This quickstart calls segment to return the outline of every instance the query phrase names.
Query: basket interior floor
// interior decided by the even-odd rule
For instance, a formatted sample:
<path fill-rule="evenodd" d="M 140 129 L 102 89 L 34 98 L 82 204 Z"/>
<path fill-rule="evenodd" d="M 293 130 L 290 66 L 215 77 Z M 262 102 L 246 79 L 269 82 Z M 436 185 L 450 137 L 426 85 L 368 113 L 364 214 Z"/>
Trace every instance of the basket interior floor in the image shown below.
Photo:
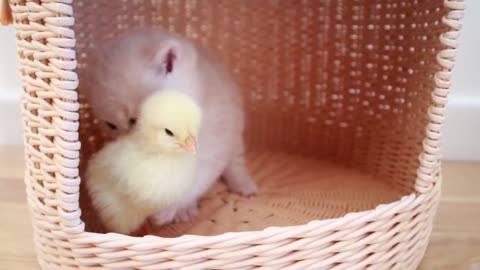
<path fill-rule="evenodd" d="M 246 198 L 229 192 L 223 183 L 217 183 L 199 203 L 200 214 L 192 223 L 174 224 L 161 227 L 156 227 L 148 222 L 138 233 L 139 235 L 152 234 L 167 237 L 176 237 L 184 234 L 207 235 L 214 235 L 229 232 L 259 230 L 272 226 L 285 226 L 305 224 L 313 220 L 335 218 L 340 217 L 348 213 L 369 210 L 381 204 L 392 202 L 407 194 L 367 174 L 329 162 L 280 153 L 261 152 L 248 155 L 249 167 L 259 186 L 259 192 L 255 197 Z M 92 211 L 83 211 L 83 219 L 87 225 L 87 231 L 105 232 Z"/>

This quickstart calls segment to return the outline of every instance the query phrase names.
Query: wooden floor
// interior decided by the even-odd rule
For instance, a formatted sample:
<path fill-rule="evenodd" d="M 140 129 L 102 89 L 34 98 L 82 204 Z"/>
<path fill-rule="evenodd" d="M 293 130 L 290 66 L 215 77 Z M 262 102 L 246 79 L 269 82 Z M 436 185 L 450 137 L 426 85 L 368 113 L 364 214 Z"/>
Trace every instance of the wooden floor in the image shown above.
<path fill-rule="evenodd" d="M 480 163 L 469 163 L 445 162 L 443 171 L 444 175 L 443 194 L 429 248 L 422 264 L 419 269 L 424 270 L 458 270 L 467 269 L 480 270 Z M 36 260 L 32 244 L 32 233 L 29 213 L 25 200 L 23 180 L 23 154 L 21 148 L 15 147 L 0 147 L 0 269 L 11 270 L 30 270 L 39 269 Z"/>

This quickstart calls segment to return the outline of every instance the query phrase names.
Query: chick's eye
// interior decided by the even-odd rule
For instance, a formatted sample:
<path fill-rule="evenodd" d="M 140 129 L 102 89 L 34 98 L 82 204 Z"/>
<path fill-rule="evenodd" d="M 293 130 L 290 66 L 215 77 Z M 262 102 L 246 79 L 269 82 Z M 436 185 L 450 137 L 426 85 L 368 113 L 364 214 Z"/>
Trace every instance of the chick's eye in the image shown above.
<path fill-rule="evenodd" d="M 115 130 L 117 129 L 117 126 L 114 124 L 110 122 L 106 121 L 105 123 L 110 129 Z"/>
<path fill-rule="evenodd" d="M 165 133 L 169 136 L 174 136 L 173 132 L 168 129 L 165 128 Z"/>

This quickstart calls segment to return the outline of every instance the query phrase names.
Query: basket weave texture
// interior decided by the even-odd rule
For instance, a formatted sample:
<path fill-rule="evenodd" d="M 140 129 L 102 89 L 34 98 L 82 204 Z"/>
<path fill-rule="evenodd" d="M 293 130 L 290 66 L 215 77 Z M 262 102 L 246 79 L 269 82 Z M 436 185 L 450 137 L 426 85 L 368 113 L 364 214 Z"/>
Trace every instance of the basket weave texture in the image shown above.
<path fill-rule="evenodd" d="M 31 211 L 38 259 L 43 269 L 380 269 L 415 269 L 423 256 L 430 234 L 440 192 L 441 176 L 439 156 L 441 132 L 464 6 L 462 0 L 373 0 L 369 1 L 331 0 L 273 0 L 269 1 L 247 0 L 178 0 L 95 0 L 10 0 L 16 32 L 24 95 L 22 101 L 26 164 L 25 181 L 28 201 Z M 183 34 L 199 45 L 209 47 L 231 70 L 245 98 L 247 117 L 246 139 L 249 150 L 248 163 L 259 184 L 260 192 L 255 198 L 245 199 L 230 193 L 219 183 L 202 199 L 200 216 L 193 223 L 173 225 L 157 228 L 147 223 L 137 237 L 106 233 L 98 220 L 81 183 L 84 164 L 105 142 L 98 123 L 77 91 L 79 74 L 89 69 L 84 60 L 99 42 L 133 27 L 161 25 Z"/>

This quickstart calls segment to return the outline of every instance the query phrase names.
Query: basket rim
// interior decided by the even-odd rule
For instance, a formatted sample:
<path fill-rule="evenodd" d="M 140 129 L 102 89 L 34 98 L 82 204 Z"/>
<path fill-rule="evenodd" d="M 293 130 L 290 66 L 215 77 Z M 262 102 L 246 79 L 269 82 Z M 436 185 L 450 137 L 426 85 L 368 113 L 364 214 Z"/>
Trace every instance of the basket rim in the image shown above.
<path fill-rule="evenodd" d="M 429 121 L 425 128 L 425 138 L 422 143 L 423 149 L 419 156 L 420 162 L 415 183 L 415 189 L 417 193 L 422 194 L 430 191 L 437 180 L 435 176 L 440 173 L 440 147 L 441 143 L 438 135 L 441 134 L 441 128 L 445 119 L 447 99 L 449 91 L 456 55 L 456 51 L 459 43 L 458 39 L 462 24 L 460 21 L 463 17 L 465 6 L 464 0 L 444 0 L 444 6 L 449 9 L 448 13 L 442 17 L 442 23 L 450 28 L 439 36 L 439 41 L 446 47 L 437 54 L 437 64 L 442 68 L 434 74 L 434 78 L 435 88 L 432 92 L 432 105 L 429 106 L 428 111 Z"/>
<path fill-rule="evenodd" d="M 379 217 L 392 217 L 400 211 L 411 210 L 423 203 L 427 198 L 426 194 L 420 195 L 413 193 L 408 195 L 402 196 L 399 200 L 389 203 L 377 205 L 375 208 L 368 210 L 348 213 L 340 217 L 328 219 L 314 220 L 304 224 L 287 226 L 272 226 L 259 230 L 232 232 L 227 232 L 220 234 L 208 236 L 202 235 L 187 234 L 177 237 L 164 237 L 155 235 L 133 236 L 116 233 L 100 233 L 84 231 L 75 238 L 70 238 L 69 241 L 77 243 L 93 243 L 87 240 L 76 240 L 78 239 L 87 238 L 91 239 L 95 237 L 97 242 L 117 241 L 127 239 L 131 239 L 136 241 L 131 245 L 137 245 L 144 241 L 149 241 L 144 243 L 148 245 L 152 245 L 152 240 L 160 240 L 163 245 L 170 245 L 174 244 L 179 248 L 195 248 L 196 244 L 190 241 L 197 240 L 200 242 L 198 246 L 206 244 L 205 239 L 209 240 L 213 243 L 218 243 L 234 239 L 243 238 L 241 242 L 249 242 L 248 236 L 254 234 L 254 239 L 263 238 L 261 239 L 273 237 L 281 239 L 288 238 L 289 236 L 317 230 L 328 232 L 333 229 L 337 229 L 343 226 L 347 227 L 351 226 L 353 227 L 367 222 Z M 187 245 L 182 246 L 179 240 L 189 241 Z"/>

